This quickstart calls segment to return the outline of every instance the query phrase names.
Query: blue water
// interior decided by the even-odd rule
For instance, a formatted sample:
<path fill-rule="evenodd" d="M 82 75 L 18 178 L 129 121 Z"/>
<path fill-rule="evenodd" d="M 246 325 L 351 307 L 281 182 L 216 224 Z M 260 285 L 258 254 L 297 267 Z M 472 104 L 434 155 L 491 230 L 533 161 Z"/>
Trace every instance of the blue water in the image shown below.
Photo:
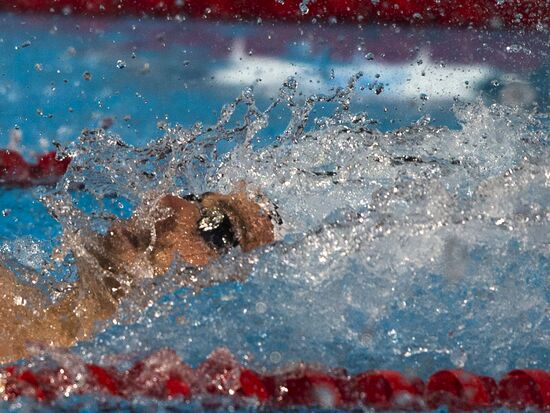
<path fill-rule="evenodd" d="M 415 29 L 404 27 L 326 25 L 238 24 L 207 22 L 173 22 L 130 19 L 85 19 L 2 15 L 0 72 L 1 116 L 0 120 L 1 142 L 5 144 L 9 129 L 19 125 L 25 137 L 23 144 L 30 149 L 37 149 L 39 138 L 64 142 L 74 139 L 81 129 L 99 127 L 103 118 L 110 117 L 115 120 L 112 130 L 123 135 L 128 143 L 143 144 L 158 135 L 157 122 L 163 120 L 189 126 L 199 122 L 210 124 L 217 120 L 221 106 L 232 100 L 245 87 L 253 85 L 260 107 L 269 103 L 287 76 L 296 76 L 303 93 L 326 92 L 332 87 L 343 86 L 349 77 L 360 70 L 365 72 L 364 84 L 382 84 L 385 90 L 379 95 L 367 89 L 354 100 L 355 106 L 377 121 L 380 129 L 386 130 L 409 124 L 428 113 L 438 125 L 456 126 L 448 110 L 454 99 L 471 100 L 480 95 L 496 101 L 505 87 L 513 83 L 522 85 L 536 96 L 525 96 L 527 103 L 538 102 L 542 111 L 548 106 L 548 48 L 545 31 L 523 33 L 499 31 L 480 34 L 476 30 L 430 29 Z M 286 121 L 274 118 L 262 135 L 271 137 L 286 127 Z M 91 80 L 84 80 L 83 72 L 90 72 Z M 431 100 L 423 101 L 419 98 L 424 92 Z M 373 61 L 365 58 L 371 52 Z"/>
<path fill-rule="evenodd" d="M 138 357 L 163 347 L 175 348 L 180 356 L 195 366 L 217 347 L 225 346 L 253 368 L 275 369 L 297 359 L 347 368 L 353 373 L 370 368 L 394 368 L 425 378 L 439 368 L 458 367 L 497 377 L 513 367 L 550 368 L 550 359 L 549 148 L 547 31 L 515 32 L 373 26 L 250 24 L 64 18 L 0 15 L 0 147 L 8 146 L 12 134 L 23 134 L 18 146 L 25 156 L 56 146 L 77 157 L 59 187 L 0 191 L 0 253 L 40 272 L 60 240 L 62 226 L 84 225 L 69 212 L 54 221 L 45 205 L 51 199 L 70 200 L 89 216 L 93 229 L 106 229 L 108 213 L 127 218 L 142 196 L 130 190 L 132 181 L 143 192 L 159 187 L 185 192 L 228 191 L 243 180 L 278 204 L 284 222 L 275 245 L 246 255 L 236 252 L 202 272 L 201 277 L 223 280 L 239 265 L 250 274 L 246 283 L 224 282 L 195 293 L 180 286 L 171 274 L 154 286 L 154 303 L 145 310 L 139 299 L 122 309 L 117 323 L 71 350 L 88 361 L 119 353 Z M 121 410 L 170 411 L 173 402 L 107 400 L 107 406 Z M 94 400 L 72 397 L 42 410 L 93 411 L 106 407 Z M 75 276 L 62 264 L 44 274 L 43 283 Z M 228 123 L 218 123 L 227 104 L 239 101 Z M 82 128 L 110 127 L 92 139 L 80 134 Z M 27 400 L 9 407 L 17 412 L 36 407 Z M 182 144 L 195 130 L 199 138 L 193 146 Z M 406 155 L 423 158 L 421 165 L 402 161 Z M 154 179 L 140 177 L 141 171 L 158 172 Z M 74 190 L 74 182 L 86 183 L 85 190 Z M 347 83 L 361 71 L 352 91 Z M 186 168 L 171 167 L 174 160 L 182 160 Z M 193 162 L 199 154 L 208 161 L 203 165 Z M 168 161 L 159 156 L 170 148 Z M 117 138 L 132 146 L 116 145 Z"/>

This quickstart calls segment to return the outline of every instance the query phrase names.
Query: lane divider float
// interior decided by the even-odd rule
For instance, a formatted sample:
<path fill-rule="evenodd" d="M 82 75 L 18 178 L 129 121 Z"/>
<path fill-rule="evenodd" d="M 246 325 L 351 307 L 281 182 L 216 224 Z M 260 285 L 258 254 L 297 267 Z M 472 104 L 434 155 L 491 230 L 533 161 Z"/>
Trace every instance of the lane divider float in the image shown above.
<path fill-rule="evenodd" d="M 220 407 L 221 399 L 237 408 L 252 406 L 271 408 L 315 407 L 349 409 L 364 407 L 380 410 L 432 410 L 446 405 L 450 411 L 494 410 L 502 407 L 518 410 L 530 409 L 543 412 L 550 410 L 550 372 L 538 369 L 518 369 L 508 372 L 498 382 L 492 378 L 457 369 L 439 370 L 425 381 L 393 370 L 371 370 L 350 376 L 344 369 L 331 369 L 317 365 L 298 363 L 274 372 L 259 372 L 240 365 L 229 351 L 222 348 L 214 351 L 195 369 L 183 362 L 174 350 L 164 349 L 135 362 L 128 370 L 122 371 L 112 366 L 90 364 L 71 356 L 64 362 L 62 357 L 57 357 L 60 366 L 52 368 L 50 363 L 47 368 L 11 366 L 0 369 L 0 399 L 10 402 L 22 397 L 30 397 L 46 403 L 70 395 L 91 394 L 125 398 L 144 397 L 163 399 L 197 400 L 206 408 Z"/>
<path fill-rule="evenodd" d="M 62 159 L 56 159 L 56 152 L 49 152 L 39 156 L 36 163 L 28 163 L 18 151 L 6 149 L 0 149 L 0 187 L 26 187 L 38 185 L 54 185 L 66 171 L 71 160 L 68 156 Z"/>
<path fill-rule="evenodd" d="M 548 25 L 549 21 L 548 4 L 546 0 L 499 1 L 491 0 L 403 0 L 381 1 L 349 0 L 317 0 L 313 1 L 295 0 L 279 1 L 275 0 L 142 0 L 3 0 L 0 4 L 0 10 L 51 13 L 97 15 L 147 15 L 167 16 L 184 15 L 194 17 L 233 20 L 255 20 L 259 18 L 288 21 L 309 21 L 313 19 L 330 20 L 364 23 L 375 21 L 416 24 L 439 24 L 449 26 L 463 26 L 472 25 L 492 27 L 508 26 L 513 27 L 534 27 L 538 25 Z"/>

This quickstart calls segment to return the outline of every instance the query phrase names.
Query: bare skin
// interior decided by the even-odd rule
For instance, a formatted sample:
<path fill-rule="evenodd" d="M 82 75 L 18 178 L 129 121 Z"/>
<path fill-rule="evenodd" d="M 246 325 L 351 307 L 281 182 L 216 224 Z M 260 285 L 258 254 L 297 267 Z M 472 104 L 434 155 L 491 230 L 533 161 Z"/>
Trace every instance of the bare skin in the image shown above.
<path fill-rule="evenodd" d="M 113 317 L 121 300 L 133 287 L 143 270 L 151 276 L 159 276 L 166 272 L 176 257 L 191 266 L 203 267 L 237 244 L 245 252 L 272 242 L 274 238 L 274 227 L 267 213 L 242 192 L 226 195 L 211 193 L 203 194 L 202 198 L 185 199 L 172 195 L 164 195 L 153 204 L 146 215 L 136 214 L 129 219 L 115 222 L 105 235 L 94 235 L 81 253 L 74 250 L 79 274 L 79 281 L 59 300 L 53 305 L 47 296 L 34 287 L 22 284 L 10 271 L 0 266 L 0 359 L 0 363 L 6 363 L 26 356 L 28 343 L 36 343 L 56 347 L 69 347 L 79 340 L 87 339 L 93 334 L 97 322 Z"/>

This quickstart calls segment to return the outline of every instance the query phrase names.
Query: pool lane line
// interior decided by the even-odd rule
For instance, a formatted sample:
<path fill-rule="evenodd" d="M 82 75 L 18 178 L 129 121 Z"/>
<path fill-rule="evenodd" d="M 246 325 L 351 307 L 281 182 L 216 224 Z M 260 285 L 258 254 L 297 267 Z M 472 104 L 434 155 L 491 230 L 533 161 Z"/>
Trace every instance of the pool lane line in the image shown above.
<path fill-rule="evenodd" d="M 287 0 L 283 1 L 273 0 L 259 1 L 255 0 L 127 0 L 3 0 L 0 4 L 0 10 L 15 12 L 54 13 L 69 15 L 75 14 L 97 16 L 143 15 L 162 16 L 186 16 L 204 19 L 216 19 L 240 21 L 244 20 L 255 21 L 259 19 L 285 21 L 318 21 L 364 23 L 380 22 L 401 23 L 417 25 L 474 26 L 491 28 L 512 27 L 521 28 L 543 26 L 548 26 L 550 18 L 549 6 L 546 0 L 501 1 L 489 0 L 458 0 L 454 1 L 422 0 L 365 1 L 361 0 Z"/>
<path fill-rule="evenodd" d="M 40 185 L 53 185 L 63 176 L 67 169 L 71 160 L 69 156 L 58 160 L 55 152 L 49 152 L 38 156 L 36 163 L 28 163 L 18 151 L 7 149 L 0 149 L 0 187 L 8 187 L 12 188 L 17 187 L 22 188 Z"/>
<path fill-rule="evenodd" d="M 210 409 L 223 406 L 220 397 L 237 408 L 252 406 L 281 409 L 297 407 L 318 407 L 350 410 L 356 407 L 366 407 L 378 410 L 407 410 L 424 411 L 446 406 L 452 411 L 495 410 L 501 408 L 546 411 L 550 410 L 550 372 L 540 369 L 515 369 L 502 376 L 500 380 L 459 369 L 446 369 L 435 372 L 426 381 L 394 370 L 371 370 L 351 375 L 344 369 L 301 363 L 296 363 L 275 371 L 255 371 L 238 363 L 227 349 L 217 349 L 195 369 L 183 362 L 174 350 L 164 349 L 139 360 L 128 370 L 122 371 L 113 366 L 84 363 L 72 357 L 65 367 L 28 368 L 11 366 L 0 369 L 0 399 L 10 402 L 23 397 L 30 397 L 42 402 L 49 402 L 72 395 L 101 395 L 124 398 L 147 397 L 161 400 L 176 399 L 198 402 Z"/>

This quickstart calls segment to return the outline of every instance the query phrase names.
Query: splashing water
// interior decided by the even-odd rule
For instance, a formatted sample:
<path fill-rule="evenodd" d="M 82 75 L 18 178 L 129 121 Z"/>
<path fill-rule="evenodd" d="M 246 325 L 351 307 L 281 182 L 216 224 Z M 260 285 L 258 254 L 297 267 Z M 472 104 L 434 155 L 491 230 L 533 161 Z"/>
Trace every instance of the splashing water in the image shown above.
<path fill-rule="evenodd" d="M 302 0 L 299 5 L 299 8 L 302 15 L 305 15 L 309 13 L 309 8 L 308 3 L 309 5 L 310 0 Z"/>
<path fill-rule="evenodd" d="M 117 318 L 89 342 L 81 342 L 72 350 L 86 360 L 117 353 L 142 355 L 162 347 L 174 348 L 187 362 L 196 363 L 217 347 L 225 346 L 252 366 L 277 367 L 297 359 L 348 368 L 352 373 L 369 368 L 394 368 L 425 376 L 437 369 L 454 366 L 496 376 L 513 367 L 542 367 L 550 365 L 550 287 L 548 283 L 550 248 L 550 157 L 547 116 L 480 102 L 454 108 L 461 125 L 459 130 L 430 126 L 427 118 L 405 128 L 382 133 L 371 127 L 366 113 L 352 113 L 349 108 L 357 76 L 332 95 L 315 95 L 300 101 L 295 81 L 288 79 L 269 109 L 259 109 L 249 88 L 223 109 L 218 122 L 210 128 L 199 124 L 190 130 L 163 125 L 164 136 L 144 147 L 131 147 L 120 138 L 100 130 L 86 132 L 62 151 L 75 158 L 67 174 L 55 189 L 41 190 L 41 199 L 62 228 L 64 249 L 78 248 L 83 228 L 104 232 L 115 215 L 125 217 L 144 200 L 168 191 L 183 194 L 210 191 L 230 192 L 244 182 L 250 192 L 261 192 L 277 209 L 282 219 L 277 243 L 244 255 L 236 250 L 193 275 L 200 285 L 221 282 L 201 290 L 184 289 L 179 282 L 182 273 L 174 269 L 161 279 L 145 279 L 120 309 Z M 280 104 L 290 109 L 292 116 L 285 131 L 269 145 L 257 145 L 257 134 L 269 124 L 270 115 Z M 45 278 L 68 281 L 77 276 L 66 269 L 71 257 L 59 261 Z M 312 120 L 309 115 L 316 104 L 334 102 L 338 107 L 331 116 Z M 4 250 L 31 268 L 39 264 L 19 253 L 23 239 Z M 237 273 L 248 275 L 245 282 L 225 282 Z M 241 108 L 245 109 L 243 120 L 236 119 Z"/>

